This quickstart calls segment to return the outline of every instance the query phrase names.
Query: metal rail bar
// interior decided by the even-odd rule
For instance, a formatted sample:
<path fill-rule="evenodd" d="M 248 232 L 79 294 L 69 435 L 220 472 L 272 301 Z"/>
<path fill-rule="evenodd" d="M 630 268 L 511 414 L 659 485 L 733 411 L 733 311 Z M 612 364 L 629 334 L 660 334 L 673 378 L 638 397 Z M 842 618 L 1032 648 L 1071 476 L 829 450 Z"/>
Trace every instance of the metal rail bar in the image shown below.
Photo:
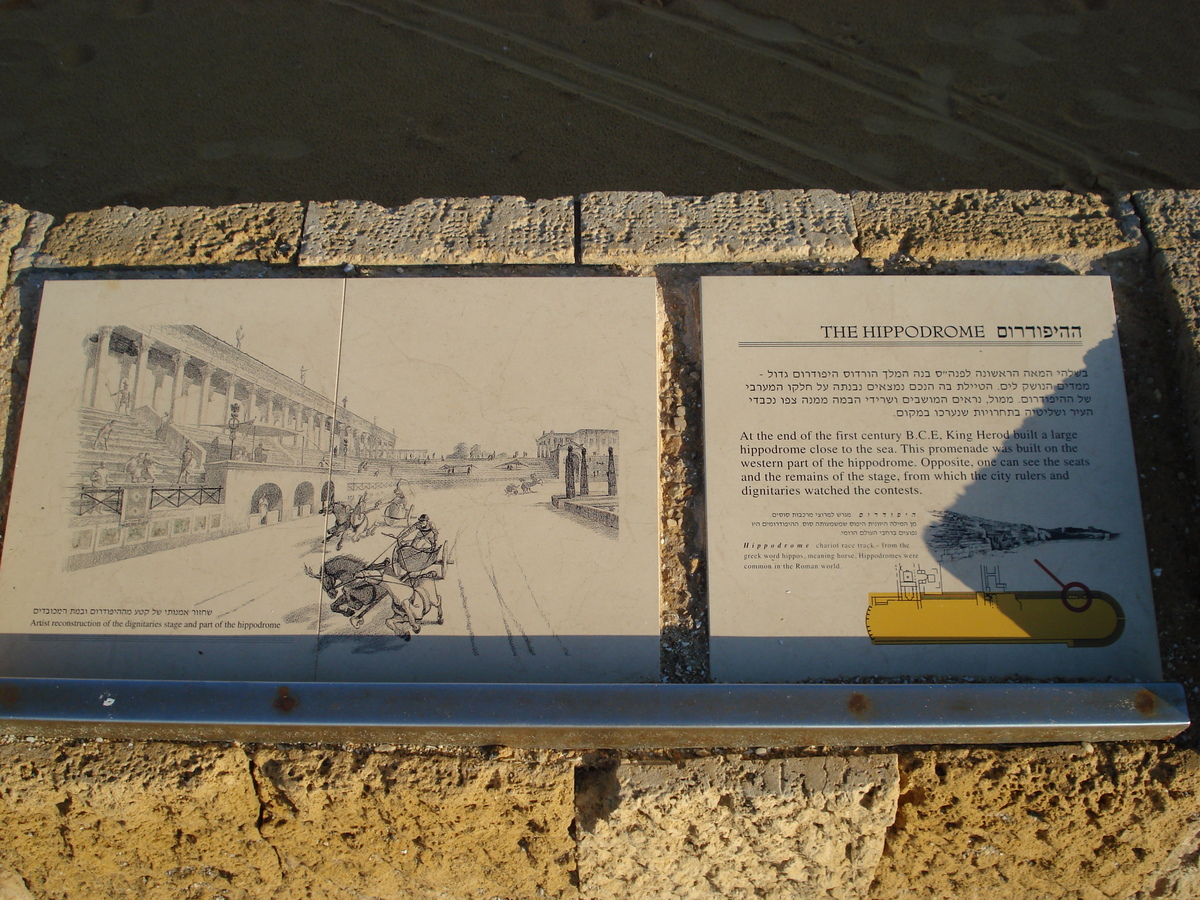
<path fill-rule="evenodd" d="M 987 744 L 1172 738 L 1189 725 L 1183 688 L 1173 683 L 1096 684 L 736 685 L 413 684 L 210 682 L 0 678 L 0 733 L 24 736 L 129 739 L 366 742 L 573 748 L 589 747 L 882 746 L 904 744 Z"/>

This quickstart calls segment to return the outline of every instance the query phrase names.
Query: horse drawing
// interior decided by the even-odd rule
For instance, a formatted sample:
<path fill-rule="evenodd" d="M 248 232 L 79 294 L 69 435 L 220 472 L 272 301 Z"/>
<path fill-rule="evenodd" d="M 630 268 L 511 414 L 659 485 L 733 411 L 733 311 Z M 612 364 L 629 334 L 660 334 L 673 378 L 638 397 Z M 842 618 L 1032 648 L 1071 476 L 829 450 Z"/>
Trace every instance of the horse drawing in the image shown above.
<path fill-rule="evenodd" d="M 326 543 L 336 537 L 337 541 L 336 550 L 340 551 L 347 534 L 356 542 L 361 538 L 371 536 L 374 532 L 376 525 L 372 514 L 382 506 L 382 500 L 377 501 L 372 507 L 364 509 L 365 494 L 352 508 L 347 502 L 335 501 L 327 508 L 334 515 L 334 523 L 328 530 L 324 539 Z"/>
<path fill-rule="evenodd" d="M 425 621 L 434 610 L 437 614 L 435 625 L 444 622 L 441 598 L 434 584 L 426 584 L 442 577 L 434 571 L 403 572 L 398 578 L 388 577 L 377 567 L 351 555 L 333 556 L 323 564 L 320 575 L 305 565 L 305 573 L 320 581 L 324 592 L 331 600 L 330 610 L 347 617 L 354 628 L 361 628 L 366 615 L 384 599 L 390 600 L 393 614 L 384 621 L 389 629 L 406 640 L 419 633 Z"/>

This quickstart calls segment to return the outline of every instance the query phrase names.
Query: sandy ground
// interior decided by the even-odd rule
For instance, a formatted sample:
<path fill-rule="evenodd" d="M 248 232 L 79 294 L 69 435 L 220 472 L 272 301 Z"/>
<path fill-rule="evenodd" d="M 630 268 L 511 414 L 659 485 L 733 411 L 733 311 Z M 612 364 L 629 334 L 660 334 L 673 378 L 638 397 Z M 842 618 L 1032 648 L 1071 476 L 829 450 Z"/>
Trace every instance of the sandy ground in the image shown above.
<path fill-rule="evenodd" d="M 512 4 L 463 0 L 224 0 L 4 0 L 0 10 L 0 198 L 55 215 L 108 205 L 159 206 L 290 199 L 366 199 L 393 206 L 421 197 L 511 194 L 545 198 L 599 190 L 658 190 L 679 196 L 764 188 L 903 189 L 1062 187 L 1078 190 L 1194 186 L 1200 166 L 1192 146 L 1200 120 L 1200 68 L 1195 59 L 1200 19 L 1190 5 L 1158 0 L 1037 0 L 893 4 L 775 0 L 535 0 Z"/>

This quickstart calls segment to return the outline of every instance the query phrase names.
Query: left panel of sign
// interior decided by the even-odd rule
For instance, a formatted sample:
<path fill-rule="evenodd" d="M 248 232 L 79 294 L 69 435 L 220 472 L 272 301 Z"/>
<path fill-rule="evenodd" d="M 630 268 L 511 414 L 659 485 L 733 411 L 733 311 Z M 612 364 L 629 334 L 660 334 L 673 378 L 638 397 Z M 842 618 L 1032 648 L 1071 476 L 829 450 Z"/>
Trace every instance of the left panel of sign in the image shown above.
<path fill-rule="evenodd" d="M 309 573 L 320 574 L 333 492 L 332 449 L 343 294 L 342 280 L 219 280 L 50 282 L 44 291 L 0 574 L 1 673 L 9 676 L 299 680 L 314 674 L 321 586 Z"/>

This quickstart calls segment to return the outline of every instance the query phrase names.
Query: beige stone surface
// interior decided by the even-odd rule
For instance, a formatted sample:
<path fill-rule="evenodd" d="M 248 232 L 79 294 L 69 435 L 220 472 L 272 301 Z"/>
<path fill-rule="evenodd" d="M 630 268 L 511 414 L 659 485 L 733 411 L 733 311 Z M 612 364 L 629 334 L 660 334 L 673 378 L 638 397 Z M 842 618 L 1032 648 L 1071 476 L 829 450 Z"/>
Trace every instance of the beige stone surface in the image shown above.
<path fill-rule="evenodd" d="M 1200 190 L 1177 190 L 1163 189 L 1134 192 L 1132 198 L 1140 216 L 1146 233 L 1156 251 L 1176 251 L 1188 257 L 1195 257 L 1198 252 L 1197 244 L 1200 240 Z"/>
<path fill-rule="evenodd" d="M 0 872 L 0 900 L 35 900 L 34 896 L 29 890 L 24 880 L 17 873 L 7 872 Z"/>
<path fill-rule="evenodd" d="M 527 200 L 522 197 L 499 197 L 420 199 L 403 207 L 387 209 L 370 202 L 341 201 L 309 203 L 300 258 L 301 266 L 363 265 L 498 264 L 561 264 L 574 262 L 574 199 L 567 196 L 549 200 Z"/>
<path fill-rule="evenodd" d="M 201 897 L 253 898 L 272 895 L 281 882 L 280 860 L 256 829 L 260 808 L 246 752 L 232 746 L 153 743 L 14 743 L 0 744 L 0 867 L 19 875 L 38 897 L 84 898 L 130 896 L 154 898 Z"/>
<path fill-rule="evenodd" d="M 1198 898 L 1200 894 L 1200 809 L 1190 817 L 1184 838 L 1148 878 L 1144 887 L 1133 895 L 1133 900 L 1155 900 L 1159 898 Z"/>
<path fill-rule="evenodd" d="M 262 804 L 260 831 L 277 852 L 289 889 L 303 884 L 317 897 L 443 898 L 546 897 L 572 896 L 573 842 L 569 832 L 573 814 L 573 765 L 559 757 L 544 755 L 491 760 L 279 747 L 259 749 L 251 755 Z"/>
<path fill-rule="evenodd" d="M 569 761 L 548 756 L 488 760 L 325 748 L 246 748 L 214 744 L 11 742 L 0 744 L 0 898 L 19 898 L 24 884 L 38 897 L 83 898 L 126 896 L 156 898 L 436 898 L 572 896 L 573 843 L 568 830 L 573 816 L 573 770 Z"/>
<path fill-rule="evenodd" d="M 1158 898 L 1200 898 L 1200 809 L 1196 809 L 1189 818 L 1182 840 L 1166 857 L 1147 878 L 1141 890 L 1132 895 L 1132 900 L 1154 900 Z"/>
<path fill-rule="evenodd" d="M 1100 259 L 1141 253 L 1141 240 L 1098 196 L 1060 191 L 1006 191 L 962 190 L 945 192 L 903 193 L 854 193 L 853 206 L 862 257 L 873 260 L 887 260 L 898 255 L 917 262 L 1042 260 L 1058 262 L 1069 271 L 1086 272 Z"/>
<path fill-rule="evenodd" d="M 36 264 L 45 268 L 74 267 L 210 265 L 249 262 L 284 264 L 295 259 L 302 224 L 303 206 L 300 202 L 243 204 L 209 208 L 195 207 L 170 207 L 158 209 L 138 209 L 121 206 L 70 214 L 50 232 Z"/>
<path fill-rule="evenodd" d="M 878 898 L 1062 898 L 1128 898 L 1170 876 L 1160 872 L 1171 850 L 1194 831 L 1200 785 L 1200 761 L 1194 752 L 1177 750 L 1169 744 L 1085 744 L 1005 749 L 978 748 L 920 751 L 902 755 L 899 809 L 871 895 Z"/>
<path fill-rule="evenodd" d="M 0 377 L 0 419 L 4 424 L 0 437 L 0 457 L 4 461 L 0 473 L 0 541 L 5 530 L 17 439 L 22 418 L 25 388 L 30 366 L 33 330 L 40 291 L 36 286 L 16 283 L 31 268 L 54 219 L 45 213 L 25 211 L 8 205 L 0 214 L 7 219 L 0 242 L 0 307 L 0 372 L 9 373 L 8 377 Z"/>
<path fill-rule="evenodd" d="M 1200 191 L 1156 190 L 1136 192 L 1132 197 L 1151 247 L 1155 269 L 1161 285 L 1177 302 L 1185 323 L 1194 331 L 1200 321 L 1200 294 L 1195 287 L 1200 275 Z"/>
<path fill-rule="evenodd" d="M 54 222 L 53 216 L 35 211 L 28 213 L 21 236 L 14 246 L 8 261 L 8 282 L 11 283 L 17 280 L 19 276 L 36 265 L 41 249 Z"/>
<path fill-rule="evenodd" d="M 9 280 L 10 260 L 13 252 L 21 241 L 29 215 L 28 211 L 14 204 L 0 203 L 0 286 L 7 284 Z"/>
<path fill-rule="evenodd" d="M 579 878 L 581 895 L 589 900 L 638 897 L 721 898 L 865 897 L 896 809 L 898 779 L 895 755 L 804 757 L 757 761 L 717 758 L 666 763 L 623 763 L 614 770 L 590 771 L 579 797 Z"/>
<path fill-rule="evenodd" d="M 1177 331 L 1178 366 L 1184 385 L 1184 410 L 1194 447 L 1200 450 L 1200 191 L 1155 190 L 1135 192 L 1133 199 L 1150 243 L 1154 268 L 1160 289 L 1167 301 L 1170 318 Z"/>
<path fill-rule="evenodd" d="M 583 263 L 633 266 L 681 263 L 786 262 L 804 261 L 837 262 L 855 258 L 855 228 L 848 196 L 829 190 L 771 190 L 719 194 L 709 197 L 668 197 L 658 192 L 609 192 L 585 194 L 581 200 L 581 242 Z"/>
<path fill-rule="evenodd" d="M 663 314 L 660 324 L 660 360 L 659 393 L 661 473 L 660 496 L 661 573 L 660 596 L 661 649 L 660 662 L 663 675 L 678 683 L 703 683 L 709 679 L 705 555 L 694 537 L 704 532 L 704 509 L 701 485 L 702 431 L 699 327 L 699 281 L 693 277 L 683 276 L 677 271 L 663 273 L 658 282 Z"/>

